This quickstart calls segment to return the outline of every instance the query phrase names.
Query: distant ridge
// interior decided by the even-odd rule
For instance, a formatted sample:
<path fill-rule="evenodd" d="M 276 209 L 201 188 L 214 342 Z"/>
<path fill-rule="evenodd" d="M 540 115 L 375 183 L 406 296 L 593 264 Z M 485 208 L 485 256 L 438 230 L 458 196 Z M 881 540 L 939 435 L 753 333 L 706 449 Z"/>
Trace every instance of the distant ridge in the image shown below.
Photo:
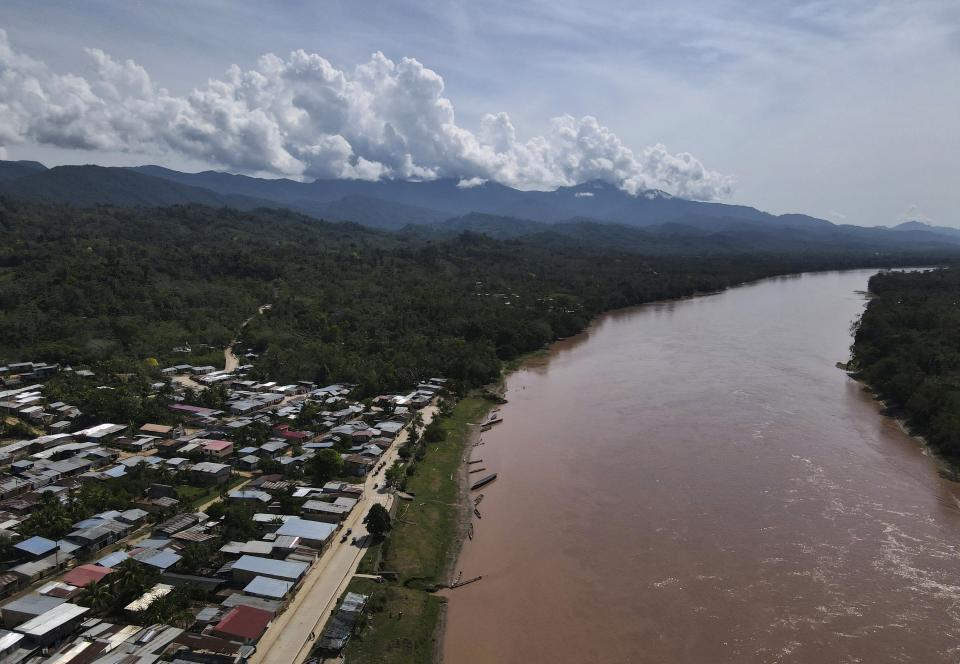
<path fill-rule="evenodd" d="M 786 227 L 734 218 L 687 217 L 684 222 L 674 221 L 639 228 L 589 219 L 578 218 L 552 224 L 508 217 L 472 213 L 436 224 L 407 227 L 404 232 L 415 237 L 443 239 L 464 232 L 481 234 L 500 239 L 518 239 L 561 248 L 575 248 L 579 246 L 597 246 L 613 250 L 659 254 L 712 254 L 832 252 L 856 249 L 883 253 L 906 248 L 934 249 L 960 245 L 960 237 L 949 238 L 918 230 L 898 230 L 827 224 L 813 227 Z"/>
<path fill-rule="evenodd" d="M 928 232 L 949 237 L 960 238 L 960 229 L 932 225 L 927 223 L 913 220 L 902 223 L 893 227 L 892 230 L 897 231 L 913 231 Z"/>
<path fill-rule="evenodd" d="M 0 161 L 0 182 L 11 180 L 47 170 L 43 164 L 35 161 Z"/>
<path fill-rule="evenodd" d="M 657 253 L 837 252 L 851 249 L 885 253 L 909 249 L 939 249 L 960 245 L 960 230 L 934 227 L 914 220 L 892 228 L 845 226 L 802 214 L 773 215 L 748 206 L 686 200 L 654 189 L 633 196 L 599 180 L 548 192 L 516 190 L 490 181 L 471 187 L 451 178 L 424 182 L 402 181 L 318 180 L 306 183 L 287 179 L 264 179 L 212 171 L 185 173 L 156 166 L 133 167 L 65 166 L 49 169 L 36 162 L 0 162 L 0 194 L 9 198 L 87 206 L 155 207 L 192 204 L 248 210 L 258 208 L 288 209 L 311 217 L 336 222 L 349 222 L 425 240 L 468 232 L 503 239 L 520 239 L 565 249 L 591 245 L 617 250 Z"/>
<path fill-rule="evenodd" d="M 638 227 L 653 225 L 695 217 L 701 220 L 720 218 L 763 222 L 779 226 L 802 227 L 829 225 L 828 221 L 803 215 L 773 215 L 748 206 L 701 202 L 674 197 L 662 191 L 650 190 L 633 196 L 607 183 L 595 181 L 547 192 L 518 190 L 493 182 L 463 188 L 456 178 L 421 182 L 384 180 L 376 181 L 319 179 L 309 184 L 288 180 L 269 180 L 209 171 L 190 174 L 154 166 L 143 166 L 132 170 L 188 185 L 206 188 L 222 194 L 240 194 L 274 201 L 315 216 L 319 213 L 332 220 L 347 220 L 343 215 L 348 209 L 354 216 L 348 220 L 383 228 L 375 219 L 363 218 L 364 212 L 344 203 L 344 199 L 361 197 L 368 202 L 375 200 L 411 207 L 404 216 L 408 224 L 431 224 L 440 219 L 476 213 L 554 223 L 580 217 Z"/>
<path fill-rule="evenodd" d="M 35 170 L 21 176 L 0 181 L 0 194 L 19 199 L 41 202 L 68 203 L 83 206 L 107 204 L 124 207 L 139 206 L 163 206 L 188 203 L 194 203 L 212 206 L 228 206 L 247 209 L 263 206 L 276 206 L 271 202 L 244 196 L 225 196 L 209 190 L 185 185 L 139 173 L 131 169 L 89 166 L 62 166 L 47 170 Z"/>

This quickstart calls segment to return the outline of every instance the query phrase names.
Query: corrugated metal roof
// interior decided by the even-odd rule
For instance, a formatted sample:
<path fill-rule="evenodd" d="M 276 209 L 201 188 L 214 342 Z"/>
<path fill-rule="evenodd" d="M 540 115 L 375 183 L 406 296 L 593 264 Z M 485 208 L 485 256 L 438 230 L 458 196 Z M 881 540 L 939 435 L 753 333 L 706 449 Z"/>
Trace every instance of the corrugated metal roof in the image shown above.
<path fill-rule="evenodd" d="M 201 462 L 196 464 L 192 468 L 193 471 L 217 474 L 225 470 L 229 470 L 231 466 L 212 462 Z"/>
<path fill-rule="evenodd" d="M 137 508 L 132 508 L 123 512 L 118 516 L 123 520 L 131 522 L 135 522 L 147 517 L 150 514 L 144 510 Z"/>
<path fill-rule="evenodd" d="M 0 630 L 0 652 L 5 652 L 11 649 L 24 638 L 24 635 L 6 630 Z"/>
<path fill-rule="evenodd" d="M 174 539 L 191 542 L 204 542 L 216 539 L 216 536 L 210 533 L 202 526 L 197 526 L 175 533 L 172 537 Z"/>
<path fill-rule="evenodd" d="M 215 627 L 213 631 L 233 636 L 238 636 L 251 641 L 256 641 L 263 633 L 274 616 L 270 612 L 244 605 L 233 607 L 227 614 Z"/>
<path fill-rule="evenodd" d="M 38 616 L 60 605 L 65 603 L 66 599 L 36 593 L 32 593 L 13 601 L 2 607 L 2 612 L 7 612 L 18 613 L 33 616 Z"/>
<path fill-rule="evenodd" d="M 282 599 L 287 595 L 294 584 L 292 582 L 269 578 L 262 576 L 257 576 L 242 590 L 246 593 L 251 595 L 265 597 L 269 599 Z"/>
<path fill-rule="evenodd" d="M 87 613 L 90 609 L 86 607 L 68 603 L 64 603 L 34 618 L 20 626 L 17 631 L 29 636 L 40 637 Z"/>
<path fill-rule="evenodd" d="M 167 550 L 153 552 L 149 555 L 139 554 L 134 557 L 142 563 L 165 570 L 174 565 L 182 559 L 182 556 Z"/>
<path fill-rule="evenodd" d="M 78 587 L 84 587 L 92 583 L 97 583 L 110 573 L 114 571 L 112 568 L 100 566 L 92 564 L 85 564 L 75 568 L 62 578 L 64 582 Z"/>
<path fill-rule="evenodd" d="M 138 598 L 126 606 L 123 610 L 132 611 L 139 611 L 148 608 L 155 600 L 168 594 L 173 591 L 173 585 L 158 583 Z"/>
<path fill-rule="evenodd" d="M 235 490 L 228 493 L 228 498 L 235 500 L 255 500 L 267 503 L 273 499 L 270 494 L 263 491 L 246 489 L 244 490 Z"/>
<path fill-rule="evenodd" d="M 52 554 L 44 558 L 15 566 L 10 571 L 32 579 L 38 575 L 48 573 L 56 568 L 58 564 L 63 565 L 74 557 L 68 554 L 56 555 L 58 554 Z"/>
<path fill-rule="evenodd" d="M 335 530 L 335 526 L 331 524 L 297 518 L 286 520 L 282 526 L 275 533 L 280 536 L 287 535 L 317 541 L 325 541 L 332 535 Z"/>
<path fill-rule="evenodd" d="M 129 557 L 128 554 L 122 551 L 117 551 L 106 556 L 97 561 L 96 564 L 105 567 L 114 567 L 118 565 Z"/>
<path fill-rule="evenodd" d="M 211 622 L 217 619 L 221 613 L 221 609 L 218 607 L 205 607 L 196 613 L 195 618 L 201 622 Z"/>
<path fill-rule="evenodd" d="M 244 595 L 240 593 L 234 593 L 221 602 L 222 606 L 229 608 L 242 605 L 251 606 L 265 610 L 275 614 L 281 609 L 281 602 L 262 598 Z"/>
<path fill-rule="evenodd" d="M 234 572 L 239 570 L 275 578 L 297 580 L 306 572 L 308 565 L 301 563 L 295 563 L 259 557 L 250 555 L 244 555 L 234 562 L 232 568 Z"/>
<path fill-rule="evenodd" d="M 246 542 L 230 542 L 221 547 L 220 551 L 224 553 L 233 555 L 254 554 L 258 554 L 269 555 L 272 551 L 274 543 L 258 540 L 251 540 Z"/>
<path fill-rule="evenodd" d="M 187 528 L 199 523 L 202 519 L 197 513 L 186 513 L 174 517 L 159 525 L 155 530 L 164 534 L 171 534 Z"/>

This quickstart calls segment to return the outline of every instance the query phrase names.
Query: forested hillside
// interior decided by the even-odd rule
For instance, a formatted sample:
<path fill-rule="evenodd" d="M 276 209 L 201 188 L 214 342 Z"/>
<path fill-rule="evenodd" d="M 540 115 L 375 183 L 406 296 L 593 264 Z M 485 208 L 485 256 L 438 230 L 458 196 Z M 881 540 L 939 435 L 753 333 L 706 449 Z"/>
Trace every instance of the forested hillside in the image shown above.
<path fill-rule="evenodd" d="M 463 385 L 476 385 L 496 376 L 500 362 L 582 329 L 593 315 L 610 308 L 709 291 L 768 275 L 814 269 L 917 262 L 932 259 L 931 255 L 820 252 L 800 255 L 650 257 L 615 250 L 520 240 L 496 240 L 470 233 L 435 240 L 387 234 L 348 224 L 331 224 L 274 209 L 249 212 L 193 206 L 161 208 L 82 208 L 0 200 L 0 362 L 28 359 L 77 364 L 119 359 L 138 364 L 155 357 L 162 366 L 184 360 L 172 350 L 185 344 L 208 351 L 205 359 L 212 361 L 262 303 L 274 305 L 244 328 L 242 343 L 258 352 L 258 371 L 274 380 L 353 381 L 368 393 L 409 386 L 415 379 L 437 374 L 449 375 Z"/>
<path fill-rule="evenodd" d="M 911 428 L 925 437 L 931 446 L 956 467 L 960 468 L 960 271 L 952 268 L 932 271 L 880 273 L 870 279 L 869 288 L 875 299 L 871 300 L 857 328 L 853 349 L 853 366 L 861 378 L 906 419 Z"/>

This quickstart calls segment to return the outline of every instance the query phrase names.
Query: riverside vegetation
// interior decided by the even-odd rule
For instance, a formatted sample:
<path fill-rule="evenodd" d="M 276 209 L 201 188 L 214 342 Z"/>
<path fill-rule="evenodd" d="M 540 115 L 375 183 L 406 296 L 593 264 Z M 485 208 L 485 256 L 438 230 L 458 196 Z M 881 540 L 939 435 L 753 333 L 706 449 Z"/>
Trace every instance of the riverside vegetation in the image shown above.
<path fill-rule="evenodd" d="M 960 469 L 960 273 L 955 269 L 940 269 L 916 272 L 885 272 L 876 275 L 869 280 L 869 291 L 874 297 L 869 303 L 856 328 L 851 368 L 890 406 L 892 412 L 903 417 L 911 430 L 923 436 L 927 442 L 950 467 L 955 477 Z"/>

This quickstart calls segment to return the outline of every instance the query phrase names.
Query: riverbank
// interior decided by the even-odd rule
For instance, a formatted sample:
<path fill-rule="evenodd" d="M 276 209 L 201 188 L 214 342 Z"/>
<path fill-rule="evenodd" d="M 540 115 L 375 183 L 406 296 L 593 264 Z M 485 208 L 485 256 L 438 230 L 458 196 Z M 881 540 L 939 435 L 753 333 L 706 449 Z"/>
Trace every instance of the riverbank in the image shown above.
<path fill-rule="evenodd" d="M 362 631 L 350 641 L 345 651 L 346 662 L 372 662 L 430 664 L 438 658 L 442 641 L 446 599 L 434 593 L 449 584 L 451 571 L 459 553 L 459 544 L 466 531 L 462 495 L 465 479 L 465 456 L 470 451 L 481 421 L 496 404 L 481 390 L 467 395 L 439 420 L 443 436 L 441 441 L 427 444 L 425 457 L 415 463 L 413 474 L 408 476 L 406 491 L 414 496 L 413 501 L 400 501 L 389 538 L 380 547 L 369 550 L 364 557 L 380 558 L 379 565 L 363 562 L 362 571 L 369 573 L 383 573 L 391 579 L 382 583 L 361 578 L 352 580 L 348 590 L 371 595 L 371 606 L 368 622 Z"/>
<path fill-rule="evenodd" d="M 854 327 L 855 333 L 848 368 L 881 405 L 883 414 L 891 418 L 935 460 L 943 477 L 956 481 L 960 475 L 960 422 L 956 418 L 958 387 L 955 370 L 960 361 L 955 330 L 960 322 L 956 307 L 957 298 L 960 293 L 960 273 L 950 269 L 930 271 L 898 271 L 874 275 L 869 281 L 868 291 L 873 296 Z"/>
<path fill-rule="evenodd" d="M 890 400 L 883 399 L 873 387 L 859 374 L 855 371 L 844 367 L 840 367 L 864 390 L 877 405 L 881 416 L 890 420 L 907 437 L 912 440 L 935 465 L 940 476 L 952 482 L 960 482 L 960 463 L 945 457 L 932 445 L 924 435 L 911 427 L 903 410 Z"/>

